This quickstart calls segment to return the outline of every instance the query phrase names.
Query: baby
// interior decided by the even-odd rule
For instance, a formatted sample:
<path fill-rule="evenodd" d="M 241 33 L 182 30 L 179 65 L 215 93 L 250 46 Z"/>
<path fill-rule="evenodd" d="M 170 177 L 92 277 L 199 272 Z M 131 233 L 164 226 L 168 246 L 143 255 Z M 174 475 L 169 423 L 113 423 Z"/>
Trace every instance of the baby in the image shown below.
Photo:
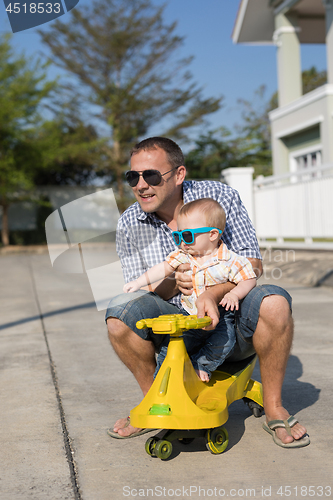
<path fill-rule="evenodd" d="M 256 276 L 248 259 L 229 250 L 221 240 L 221 236 L 225 228 L 226 218 L 223 208 L 214 199 L 204 198 L 184 204 L 178 215 L 177 222 L 178 231 L 172 233 L 174 241 L 179 248 L 167 256 L 165 261 L 153 267 L 137 279 L 128 283 L 124 287 L 124 292 L 133 292 L 141 288 L 173 274 L 180 264 L 189 263 L 191 268 L 188 272 L 192 277 L 193 290 L 191 295 L 181 295 L 182 313 L 193 315 L 197 313 L 196 300 L 208 287 L 229 281 L 236 284 L 232 291 L 228 292 L 221 301 L 222 308 L 220 322 L 214 331 L 193 331 L 190 338 L 187 331 L 183 336 L 194 367 L 200 379 L 208 382 L 212 372 L 222 363 L 235 344 L 234 319 L 231 311 L 238 310 L 239 303 L 256 284 Z M 167 345 L 162 345 L 157 361 L 156 374 L 164 359 L 167 349 Z M 190 351 L 199 350 L 193 356 Z"/>

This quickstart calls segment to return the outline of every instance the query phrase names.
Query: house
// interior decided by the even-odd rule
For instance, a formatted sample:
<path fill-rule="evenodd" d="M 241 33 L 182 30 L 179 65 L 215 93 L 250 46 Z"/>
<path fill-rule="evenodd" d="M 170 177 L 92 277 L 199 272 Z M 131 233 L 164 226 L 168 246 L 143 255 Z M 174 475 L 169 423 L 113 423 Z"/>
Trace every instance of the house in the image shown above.
<path fill-rule="evenodd" d="M 277 48 L 278 90 L 278 108 L 270 113 L 272 136 L 273 175 L 285 174 L 311 168 L 312 173 L 317 166 L 333 164 L 333 0 L 241 0 L 232 36 L 234 43 L 257 44 L 275 44 Z M 327 79 L 328 83 L 302 96 L 301 60 L 300 55 L 301 44 L 312 43 L 326 44 L 327 54 Z"/>

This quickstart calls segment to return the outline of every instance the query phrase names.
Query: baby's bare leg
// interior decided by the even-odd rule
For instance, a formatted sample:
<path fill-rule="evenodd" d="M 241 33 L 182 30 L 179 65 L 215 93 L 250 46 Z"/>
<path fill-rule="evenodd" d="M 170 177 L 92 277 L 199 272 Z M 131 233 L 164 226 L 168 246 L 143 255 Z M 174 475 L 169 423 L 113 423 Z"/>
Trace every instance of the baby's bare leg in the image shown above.
<path fill-rule="evenodd" d="M 210 379 L 210 378 L 207 372 L 203 370 L 197 369 L 195 369 L 195 371 L 200 379 L 201 380 L 204 382 L 208 382 Z"/>

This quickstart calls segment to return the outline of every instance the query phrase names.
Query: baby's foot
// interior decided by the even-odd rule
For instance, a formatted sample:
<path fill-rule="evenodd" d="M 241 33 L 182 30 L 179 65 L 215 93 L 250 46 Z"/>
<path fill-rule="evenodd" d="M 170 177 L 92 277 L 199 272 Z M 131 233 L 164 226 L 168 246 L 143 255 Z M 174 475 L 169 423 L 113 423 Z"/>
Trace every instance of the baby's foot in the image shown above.
<path fill-rule="evenodd" d="M 206 371 L 197 369 L 195 370 L 199 378 L 204 382 L 208 382 L 210 379 L 209 375 Z"/>

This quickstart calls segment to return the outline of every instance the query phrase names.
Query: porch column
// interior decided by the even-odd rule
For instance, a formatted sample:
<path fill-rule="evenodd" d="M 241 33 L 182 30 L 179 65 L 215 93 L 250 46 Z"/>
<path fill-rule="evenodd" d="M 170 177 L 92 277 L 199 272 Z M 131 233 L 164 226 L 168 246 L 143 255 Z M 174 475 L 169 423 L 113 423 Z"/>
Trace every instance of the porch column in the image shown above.
<path fill-rule="evenodd" d="M 329 84 L 333 84 L 333 0 L 322 0 L 325 6 L 326 12 L 326 40 L 327 62 L 327 81 Z"/>
<path fill-rule="evenodd" d="M 279 13 L 275 18 L 275 31 L 273 37 L 277 47 L 278 90 L 279 108 L 301 97 L 302 93 L 301 60 L 300 53 L 300 44 L 298 35 L 299 29 L 297 25 L 297 18 Z"/>

